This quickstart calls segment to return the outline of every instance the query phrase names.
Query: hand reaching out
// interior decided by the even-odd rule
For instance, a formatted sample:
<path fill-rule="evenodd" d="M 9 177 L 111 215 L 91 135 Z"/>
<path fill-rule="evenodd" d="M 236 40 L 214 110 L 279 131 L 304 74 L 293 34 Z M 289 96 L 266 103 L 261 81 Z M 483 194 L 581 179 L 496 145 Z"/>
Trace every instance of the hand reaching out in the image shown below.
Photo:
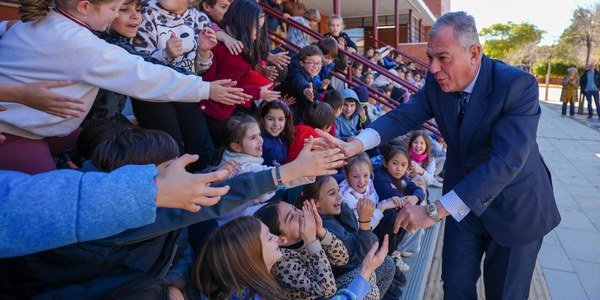
<path fill-rule="evenodd" d="M 389 241 L 387 233 L 384 237 L 383 242 L 378 252 L 377 250 L 379 243 L 377 242 L 373 245 L 369 252 L 364 257 L 361 267 L 361 271 L 360 273 L 363 278 L 368 281 L 371 276 L 375 270 L 383 263 L 387 255 L 388 249 L 388 245 Z M 377 254 L 374 253 L 377 252 Z"/>
<path fill-rule="evenodd" d="M 261 88 L 261 92 L 260 96 L 262 100 L 269 102 L 279 99 L 279 98 L 281 94 L 279 91 L 273 91 L 268 88 L 271 88 L 273 84 L 271 83 L 262 87 Z"/>
<path fill-rule="evenodd" d="M 43 111 L 49 114 L 64 118 L 71 117 L 79 117 L 87 111 L 84 105 L 84 101 L 53 92 L 51 88 L 65 87 L 74 83 L 70 81 L 50 81 L 46 82 L 40 82 L 21 84 L 0 84 L 0 101 L 19 103 L 38 110 Z M 0 107 L 0 111 L 7 110 L 3 107 Z"/>
<path fill-rule="evenodd" d="M 252 99 L 251 95 L 244 94 L 242 88 L 235 88 L 236 82 L 229 79 L 224 79 L 211 82 L 210 87 L 209 98 L 217 102 L 222 103 L 228 105 L 232 105 L 241 104 Z"/>
<path fill-rule="evenodd" d="M 169 40 L 167 40 L 166 45 L 166 49 L 165 49 L 167 56 L 170 60 L 174 60 L 178 58 L 179 56 L 183 55 L 183 48 L 182 41 L 179 37 L 178 38 L 174 32 L 171 32 L 171 34 Z"/>
<path fill-rule="evenodd" d="M 210 28 L 206 27 L 201 30 L 201 31 L 198 37 L 199 49 L 199 50 L 204 51 L 208 51 L 212 49 L 213 47 L 217 45 L 217 40 L 216 33 Z"/>
<path fill-rule="evenodd" d="M 290 58 L 288 55 L 289 51 L 283 51 L 276 54 L 269 54 L 266 60 L 275 66 L 280 69 L 284 69 L 290 62 Z"/>
<path fill-rule="evenodd" d="M 321 90 L 327 90 L 328 87 L 331 82 L 332 81 L 328 79 L 324 79 L 322 82 L 321 86 L 320 87 Z"/>
<path fill-rule="evenodd" d="M 156 198 L 157 207 L 180 208 L 193 212 L 200 211 L 200 206 L 210 206 L 215 204 L 219 201 L 221 196 L 225 194 L 229 191 L 229 186 L 215 188 L 210 186 L 210 183 L 219 181 L 225 179 L 228 174 L 226 171 L 220 171 L 204 174 L 192 174 L 187 172 L 185 168 L 188 164 L 192 163 L 198 159 L 198 155 L 192 155 L 186 154 L 174 161 L 161 171 L 159 171 L 156 177 L 156 183 L 158 187 L 158 192 Z"/>
<path fill-rule="evenodd" d="M 282 97 L 282 101 L 288 105 L 289 106 L 290 106 L 296 103 L 296 98 L 292 96 L 288 95 L 285 95 Z"/>
<path fill-rule="evenodd" d="M 314 96 L 315 98 L 313 84 L 314 83 L 310 82 L 309 85 L 303 92 L 304 95 L 307 99 L 308 100 L 312 102 L 314 101 Z"/>

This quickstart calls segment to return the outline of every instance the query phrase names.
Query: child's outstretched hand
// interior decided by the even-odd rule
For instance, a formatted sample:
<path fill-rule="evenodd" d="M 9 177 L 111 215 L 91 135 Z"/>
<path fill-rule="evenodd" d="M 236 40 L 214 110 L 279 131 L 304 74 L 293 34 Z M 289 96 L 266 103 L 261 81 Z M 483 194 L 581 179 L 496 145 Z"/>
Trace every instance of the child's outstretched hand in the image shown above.
<path fill-rule="evenodd" d="M 222 103 L 227 105 L 231 105 L 242 104 L 243 102 L 251 100 L 252 96 L 243 93 L 243 89 L 233 87 L 238 83 L 229 79 L 225 79 L 221 80 L 210 82 L 209 98 L 217 102 Z"/>
<path fill-rule="evenodd" d="M 313 84 L 314 83 L 310 82 L 308 87 L 303 91 L 304 96 L 308 99 L 306 100 L 312 101 L 310 102 L 314 101 L 314 97 L 315 97 L 313 88 Z"/>
<path fill-rule="evenodd" d="M 311 209 L 307 205 L 303 205 L 302 209 L 303 211 L 303 216 L 300 220 L 300 236 L 303 241 L 305 245 L 307 245 L 315 240 L 316 238 L 317 224 L 316 226 L 315 217 Z"/>
<path fill-rule="evenodd" d="M 268 67 L 264 67 L 260 68 L 259 72 L 270 81 L 274 81 L 277 77 L 278 73 L 275 67 L 273 66 L 266 66 Z"/>
<path fill-rule="evenodd" d="M 276 54 L 269 54 L 266 60 L 275 66 L 280 69 L 284 69 L 290 62 L 290 58 L 288 55 L 289 51 L 283 51 Z"/>
<path fill-rule="evenodd" d="M 312 213 L 314 217 L 316 226 L 316 232 L 317 236 L 320 240 L 324 238 L 326 234 L 326 230 L 324 229 L 322 219 L 319 214 L 314 199 L 310 199 L 312 200 L 306 201 L 304 202 L 304 206 L 307 206 Z"/>
<path fill-rule="evenodd" d="M 208 27 L 204 27 L 201 31 L 198 37 L 199 49 L 199 50 L 203 51 L 207 51 L 212 49 L 213 47 L 217 45 L 217 39 L 216 34 L 214 30 Z"/>
<path fill-rule="evenodd" d="M 170 60 L 174 60 L 178 58 L 179 56 L 183 55 L 183 48 L 182 41 L 179 37 L 178 38 L 174 32 L 171 32 L 171 34 L 169 40 L 167 40 L 166 45 L 166 52 L 167 56 Z"/>
<path fill-rule="evenodd" d="M 331 81 L 332 80 L 326 79 L 325 78 L 322 82 L 320 89 L 322 90 L 326 90 L 328 87 Z"/>
<path fill-rule="evenodd" d="M 284 95 L 282 98 L 282 101 L 289 106 L 290 106 L 296 103 L 296 98 L 292 96 L 288 95 Z"/>
<path fill-rule="evenodd" d="M 401 201 L 399 197 L 394 196 L 392 198 L 381 201 L 377 206 L 377 208 L 381 210 L 382 212 L 389 209 L 394 209 L 398 207 L 401 203 Z"/>
<path fill-rule="evenodd" d="M 367 197 L 366 196 L 364 197 L 358 201 L 357 206 L 357 210 L 358 214 L 359 222 L 363 222 L 370 221 L 375 209 L 375 205 L 373 201 L 372 201 Z"/>
<path fill-rule="evenodd" d="M 223 38 L 223 42 L 225 46 L 229 51 L 232 55 L 237 55 L 241 53 L 242 53 L 244 47 L 243 43 L 224 33 Z"/>
<path fill-rule="evenodd" d="M 230 161 L 228 161 L 220 167 L 219 166 L 218 170 L 224 170 L 228 171 L 229 176 L 230 176 L 236 172 L 238 171 L 237 167 L 239 164 L 239 162 L 234 160 Z"/>
<path fill-rule="evenodd" d="M 281 94 L 279 91 L 273 91 L 268 88 L 272 88 L 273 83 L 269 84 L 261 87 L 261 91 L 260 96 L 262 100 L 269 102 L 279 99 L 279 98 Z"/>
<path fill-rule="evenodd" d="M 290 179 L 284 183 L 297 178 L 304 177 L 313 176 L 332 175 L 337 173 L 337 168 L 341 167 L 344 163 L 342 159 L 344 156 L 338 148 L 321 151 L 311 151 L 313 145 L 314 139 L 311 137 L 300 152 L 297 158 L 293 161 L 281 167 L 282 179 L 284 176 L 284 169 L 290 175 Z"/>
<path fill-rule="evenodd" d="M 378 252 L 377 249 L 379 243 L 375 243 L 370 250 L 365 256 L 362 263 L 360 275 L 366 280 L 368 280 L 376 269 L 383 263 L 387 255 L 388 249 L 388 243 L 389 241 L 387 233 L 384 237 L 383 242 Z M 377 251 L 377 254 L 374 253 Z"/>

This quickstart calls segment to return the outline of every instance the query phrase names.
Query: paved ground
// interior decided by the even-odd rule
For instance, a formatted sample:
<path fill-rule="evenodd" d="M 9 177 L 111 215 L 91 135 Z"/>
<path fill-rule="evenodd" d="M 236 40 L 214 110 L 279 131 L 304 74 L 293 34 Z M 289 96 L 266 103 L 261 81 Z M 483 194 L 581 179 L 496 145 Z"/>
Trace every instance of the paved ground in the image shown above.
<path fill-rule="evenodd" d="M 543 114 L 538 131 L 538 141 L 542 153 L 553 175 L 555 194 L 562 217 L 562 223 L 545 238 L 540 254 L 539 259 L 552 299 L 600 299 L 600 208 L 600 122 L 597 115 L 591 121 L 586 119 L 588 110 L 584 110 L 584 115 L 576 115 L 573 119 L 569 117 L 561 117 L 557 90 L 551 90 L 549 94 L 550 101 L 542 101 Z M 542 88 L 539 95 L 544 95 Z"/>

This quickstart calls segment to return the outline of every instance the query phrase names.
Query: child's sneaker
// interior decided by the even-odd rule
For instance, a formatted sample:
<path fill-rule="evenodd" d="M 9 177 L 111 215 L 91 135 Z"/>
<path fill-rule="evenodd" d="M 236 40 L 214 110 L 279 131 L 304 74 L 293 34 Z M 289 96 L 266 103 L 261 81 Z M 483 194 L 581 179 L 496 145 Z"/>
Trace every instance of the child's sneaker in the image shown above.
<path fill-rule="evenodd" d="M 396 250 L 396 251 L 393 252 L 391 256 L 393 258 L 396 265 L 399 271 L 403 273 L 407 273 L 410 269 L 410 266 L 403 261 L 402 258 L 401 251 Z"/>
<path fill-rule="evenodd" d="M 413 256 L 413 252 L 405 251 L 401 251 L 401 256 L 404 257 L 408 258 Z"/>

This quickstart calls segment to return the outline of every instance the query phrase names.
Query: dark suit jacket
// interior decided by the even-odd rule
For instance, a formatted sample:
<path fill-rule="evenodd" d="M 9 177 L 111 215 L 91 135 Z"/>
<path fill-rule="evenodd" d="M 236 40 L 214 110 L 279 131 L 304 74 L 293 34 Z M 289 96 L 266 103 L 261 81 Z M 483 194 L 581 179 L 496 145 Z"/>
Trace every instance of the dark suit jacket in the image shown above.
<path fill-rule="evenodd" d="M 480 72 L 461 126 L 458 122 L 458 99 L 455 93 L 443 93 L 432 74 L 428 74 L 425 86 L 407 104 L 402 105 L 381 117 L 370 126 L 381 134 L 384 143 L 419 126 L 428 119 L 435 117 L 440 130 L 448 145 L 447 158 L 445 163 L 444 194 L 453 189 L 461 199 L 481 221 L 494 240 L 503 246 L 518 246 L 541 238 L 560 223 L 560 217 L 553 194 L 550 174 L 539 151 L 536 139 L 537 127 L 541 113 L 536 79 L 530 74 L 483 56 Z"/>

